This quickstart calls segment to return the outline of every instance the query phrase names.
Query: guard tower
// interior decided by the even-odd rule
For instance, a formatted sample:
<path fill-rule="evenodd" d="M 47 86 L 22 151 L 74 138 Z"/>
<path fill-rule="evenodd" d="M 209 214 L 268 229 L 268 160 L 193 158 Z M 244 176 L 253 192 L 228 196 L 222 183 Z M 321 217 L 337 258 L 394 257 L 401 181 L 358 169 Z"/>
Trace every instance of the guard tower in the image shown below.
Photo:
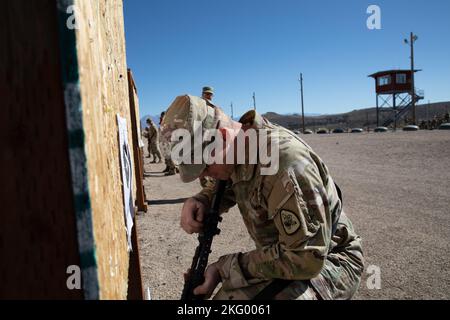
<path fill-rule="evenodd" d="M 383 117 L 382 125 L 387 127 L 393 123 L 396 128 L 398 120 L 405 116 L 414 104 L 424 98 L 423 90 L 414 90 L 415 99 L 413 101 L 412 74 L 412 70 L 389 70 L 387 71 L 381 71 L 368 76 L 375 79 L 376 85 L 376 104 L 377 126 L 380 126 L 380 108 L 389 108 L 394 112 L 387 117 Z M 422 70 L 414 70 L 414 72 L 418 72 Z"/>

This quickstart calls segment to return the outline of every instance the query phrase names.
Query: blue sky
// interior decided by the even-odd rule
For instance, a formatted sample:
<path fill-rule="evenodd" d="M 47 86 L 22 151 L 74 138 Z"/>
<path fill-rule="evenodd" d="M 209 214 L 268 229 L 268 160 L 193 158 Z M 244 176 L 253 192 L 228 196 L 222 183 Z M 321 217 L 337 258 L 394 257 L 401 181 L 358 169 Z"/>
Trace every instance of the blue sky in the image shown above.
<path fill-rule="evenodd" d="M 213 101 L 230 114 L 230 103 L 233 102 L 235 117 L 252 108 L 252 93 L 256 91 L 256 103 L 259 112 L 300 113 L 298 73 L 304 73 L 305 112 L 326 114 L 346 112 L 375 105 L 374 79 L 366 77 L 373 72 L 395 68 L 409 68 L 409 47 L 402 42 L 413 30 L 419 37 L 415 47 L 416 67 L 424 70 L 416 77 L 416 87 L 425 90 L 426 102 L 450 101 L 450 0 L 396 0 L 382 1 L 348 0 L 344 1 L 262 0 L 124 0 L 125 24 L 128 66 L 132 69 L 138 89 L 141 116 L 148 114 L 156 115 L 167 108 L 177 95 L 184 94 L 200 95 L 201 88 L 205 85 L 213 86 L 217 92 Z M 365 12 L 371 3 L 381 7 L 381 30 L 369 30 L 366 25 L 369 15 Z"/>

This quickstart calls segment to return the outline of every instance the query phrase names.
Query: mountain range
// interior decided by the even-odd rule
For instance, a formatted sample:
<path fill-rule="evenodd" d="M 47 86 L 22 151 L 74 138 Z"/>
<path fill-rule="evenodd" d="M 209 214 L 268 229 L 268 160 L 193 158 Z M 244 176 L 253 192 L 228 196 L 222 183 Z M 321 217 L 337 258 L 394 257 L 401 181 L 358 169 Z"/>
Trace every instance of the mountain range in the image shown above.
<path fill-rule="evenodd" d="M 305 113 L 305 125 L 307 128 L 314 129 L 321 127 L 326 128 L 331 130 L 339 127 L 344 128 L 369 127 L 373 128 L 376 127 L 376 108 L 368 108 L 354 110 L 346 113 L 336 114 L 329 114 Z M 450 112 L 450 101 L 417 105 L 416 112 L 417 122 L 429 120 L 432 120 L 434 116 L 443 116 L 446 112 Z M 280 114 L 273 112 L 268 112 L 262 115 L 272 122 L 293 130 L 300 129 L 301 123 L 301 115 L 297 113 L 287 114 Z M 393 112 L 392 108 L 380 108 L 380 122 L 382 123 L 386 119 L 391 116 Z M 141 124 L 143 128 L 146 127 L 146 122 L 147 118 L 151 118 L 158 126 L 159 122 L 159 115 L 155 116 L 147 115 L 141 118 Z"/>

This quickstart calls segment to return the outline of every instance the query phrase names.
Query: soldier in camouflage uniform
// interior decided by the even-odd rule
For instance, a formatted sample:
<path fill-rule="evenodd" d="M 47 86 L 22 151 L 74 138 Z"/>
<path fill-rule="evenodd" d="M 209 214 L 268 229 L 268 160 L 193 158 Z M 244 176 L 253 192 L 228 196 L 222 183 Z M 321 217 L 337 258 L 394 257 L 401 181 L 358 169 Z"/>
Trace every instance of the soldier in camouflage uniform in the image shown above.
<path fill-rule="evenodd" d="M 214 94 L 214 89 L 211 87 L 207 86 L 202 88 L 202 98 L 210 102 L 212 101 L 212 98 Z"/>
<path fill-rule="evenodd" d="M 262 175 L 263 164 L 180 164 L 180 176 L 183 182 L 189 182 L 206 175 L 229 182 L 222 204 L 221 212 L 225 212 L 237 204 L 249 233 L 255 243 L 256 248 L 249 252 L 229 254 L 209 265 L 205 273 L 205 282 L 194 290 L 194 294 L 204 294 L 210 296 L 218 284 L 223 284 L 213 299 L 251 299 L 277 279 L 289 280 L 282 288 L 273 292 L 272 299 L 350 299 L 357 291 L 364 268 L 360 237 L 356 234 L 350 221 L 343 210 L 340 194 L 325 164 L 311 148 L 296 135 L 284 128 L 274 125 L 252 110 L 245 114 L 238 125 L 217 108 L 211 108 L 200 98 L 189 96 L 179 96 L 171 106 L 162 124 L 162 135 L 168 140 L 175 129 L 182 128 L 192 131 L 192 121 L 200 120 L 204 129 L 220 128 L 229 132 L 252 130 L 260 131 L 269 130 L 279 148 L 279 167 L 274 175 Z M 212 199 L 213 188 L 206 188 L 185 202 L 181 215 L 181 226 L 188 234 L 201 232 L 203 218 Z"/>
<path fill-rule="evenodd" d="M 202 97 L 205 101 L 213 106 L 212 103 L 212 99 L 214 95 L 214 90 L 212 87 L 206 86 L 202 88 Z M 199 178 L 201 187 L 203 188 L 208 187 L 206 186 L 214 187 L 215 181 L 213 178 L 206 176 Z"/>
<path fill-rule="evenodd" d="M 172 160 L 170 154 L 170 147 L 168 143 L 163 139 L 161 139 L 163 135 L 160 135 L 160 142 L 162 153 L 163 154 L 166 167 L 162 172 L 169 176 L 171 175 L 175 175 L 177 172 L 177 168 L 173 161 Z M 163 119 L 166 112 L 162 112 L 160 116 L 160 120 L 159 124 L 161 125 Z"/>
<path fill-rule="evenodd" d="M 432 121 L 431 122 L 431 129 L 433 130 L 437 128 L 437 116 L 434 116 Z"/>
<path fill-rule="evenodd" d="M 148 142 L 148 151 L 149 153 L 148 158 L 153 157 L 153 159 L 150 163 L 160 163 L 162 160 L 162 156 L 159 147 L 159 131 L 155 124 L 154 123 L 149 117 L 146 122 L 147 122 L 148 126 L 148 136 L 147 134 Z"/>

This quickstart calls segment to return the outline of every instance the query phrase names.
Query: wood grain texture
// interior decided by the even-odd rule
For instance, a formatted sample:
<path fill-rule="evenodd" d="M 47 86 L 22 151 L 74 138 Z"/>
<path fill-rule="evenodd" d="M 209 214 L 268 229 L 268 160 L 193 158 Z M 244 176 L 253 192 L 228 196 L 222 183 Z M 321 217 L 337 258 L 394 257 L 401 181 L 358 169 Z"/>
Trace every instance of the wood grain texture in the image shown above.
<path fill-rule="evenodd" d="M 116 116 L 118 114 L 127 120 L 130 150 L 133 154 L 131 124 L 126 61 L 123 13 L 122 0 L 109 0 L 89 1 L 79 0 L 74 3 L 79 10 L 78 22 L 80 27 L 77 31 L 77 44 L 83 114 L 83 122 L 86 139 L 86 151 L 88 162 L 88 175 L 96 248 L 101 299 L 126 299 L 127 295 L 129 258 L 125 227 L 118 131 Z M 133 175 L 134 196 L 136 193 L 136 182 Z"/>
<path fill-rule="evenodd" d="M 80 299 L 84 296 L 82 290 L 68 290 L 66 285 L 68 265 L 79 265 L 79 258 L 70 177 L 63 91 L 61 85 L 58 35 L 55 0 L 30 1 L 26 0 L 5 1 L 0 12 L 0 148 L 0 179 L 2 183 L 0 195 L 0 255 L 1 259 L 0 278 L 0 299 Z"/>

